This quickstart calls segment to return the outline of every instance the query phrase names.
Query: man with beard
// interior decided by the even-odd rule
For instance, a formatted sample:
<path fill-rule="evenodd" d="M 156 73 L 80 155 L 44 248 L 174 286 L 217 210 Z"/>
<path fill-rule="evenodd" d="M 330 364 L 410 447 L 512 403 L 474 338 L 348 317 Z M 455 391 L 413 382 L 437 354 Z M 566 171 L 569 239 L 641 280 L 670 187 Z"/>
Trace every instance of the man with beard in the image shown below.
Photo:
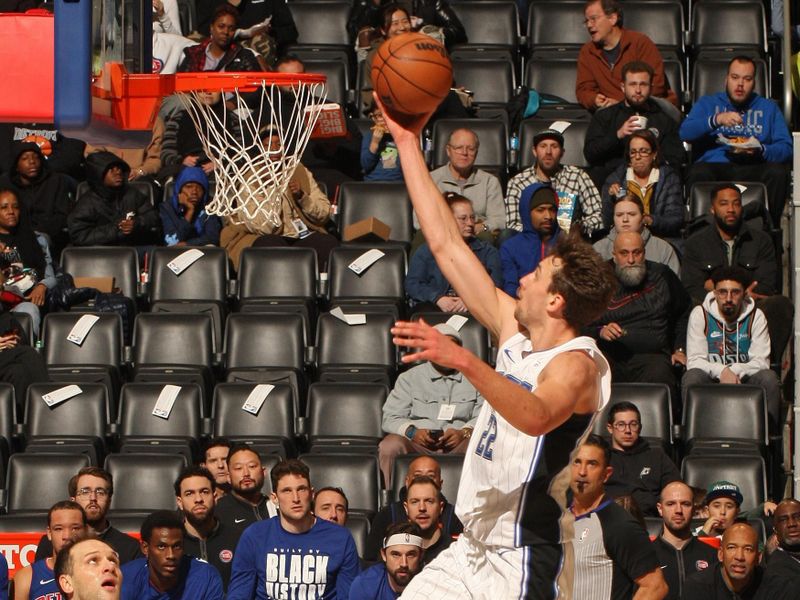
<path fill-rule="evenodd" d="M 413 577 L 422 569 L 423 541 L 418 527 L 413 523 L 401 523 L 392 525 L 386 530 L 383 545 L 380 553 L 383 562 L 369 567 L 355 578 L 350 589 L 349 600 L 393 600 L 397 599 Z"/>
<path fill-rule="evenodd" d="M 760 558 L 758 536 L 753 527 L 746 523 L 735 523 L 724 532 L 720 547 L 717 553 L 718 561 L 715 566 L 693 574 L 686 579 L 681 600 L 751 600 L 757 596 L 762 576 L 762 570 L 758 565 Z"/>
<path fill-rule="evenodd" d="M 407 487 L 407 494 L 404 505 L 409 521 L 419 526 L 422 545 L 424 551 L 423 564 L 427 564 L 452 543 L 453 538 L 445 534 L 440 525 L 440 519 L 444 506 L 439 487 L 433 479 L 425 476 L 420 476 L 414 478 Z"/>
<path fill-rule="evenodd" d="M 141 546 L 144 557 L 123 565 L 122 570 L 123 581 L 121 599 L 129 600 L 220 600 L 224 597 L 220 575 L 214 567 L 196 558 L 192 558 L 184 553 L 184 542 L 185 530 L 183 524 L 174 511 L 161 510 L 151 513 L 144 521 L 141 527 Z"/>
<path fill-rule="evenodd" d="M 520 172 L 509 181 L 507 195 L 505 200 L 506 218 L 506 228 L 522 232 L 523 227 L 520 210 L 520 200 L 523 190 L 535 183 L 550 183 L 558 196 L 558 221 L 562 230 L 569 232 L 571 224 L 580 221 L 582 233 L 589 236 L 603 228 L 601 196 L 586 171 L 572 165 L 562 165 L 560 161 L 564 154 L 564 137 L 560 131 L 551 128 L 538 132 L 534 137 L 532 151 L 535 158 L 534 165 Z"/>
<path fill-rule="evenodd" d="M 183 515 L 186 532 L 184 540 L 184 550 L 186 554 L 202 560 L 216 567 L 222 578 L 223 588 L 227 588 L 233 556 L 240 532 L 221 522 L 214 516 L 216 485 L 212 476 L 205 468 L 193 466 L 184 469 L 175 482 L 176 504 Z"/>
<path fill-rule="evenodd" d="M 654 540 L 653 545 L 660 564 L 662 573 L 669 587 L 668 600 L 679 600 L 683 592 L 684 583 L 687 576 L 716 564 L 717 560 L 715 549 L 693 536 L 691 529 L 691 522 L 693 510 L 693 493 L 690 487 L 681 481 L 675 481 L 666 485 L 662 491 L 657 506 L 659 513 L 663 520 L 662 533 Z"/>
<path fill-rule="evenodd" d="M 764 387 L 771 431 L 778 427 L 780 408 L 780 382 L 777 375 L 769 366 L 770 338 L 764 314 L 746 294 L 750 281 L 747 273 L 740 268 L 724 266 L 716 270 L 711 277 L 714 287 L 707 295 L 703 303 L 692 310 L 689 320 L 687 336 L 687 370 L 683 379 L 684 400 L 687 390 L 693 385 L 714 383 L 735 384 L 747 383 Z"/>
<path fill-rule="evenodd" d="M 260 456 L 251 448 L 245 445 L 238 445 L 231 448 L 227 460 L 231 486 L 231 492 L 220 499 L 216 506 L 215 513 L 220 522 L 236 531 L 239 536 L 252 523 L 273 517 L 277 514 L 275 506 L 262 491 L 265 479 L 265 471 L 262 465 Z"/>
<path fill-rule="evenodd" d="M 800 597 L 800 502 L 790 498 L 784 500 L 778 504 L 773 516 L 774 527 L 778 545 L 774 552 L 768 557 L 764 577 L 758 597 L 767 600 L 793 600 Z"/>
<path fill-rule="evenodd" d="M 594 113 L 586 134 L 583 152 L 590 165 L 589 173 L 598 189 L 602 187 L 608 175 L 612 172 L 623 162 L 626 149 L 626 140 L 630 134 L 637 130 L 648 129 L 654 133 L 658 142 L 660 157 L 678 170 L 686 157 L 678 132 L 678 122 L 663 110 L 662 106 L 651 98 L 651 88 L 654 71 L 650 65 L 641 61 L 634 61 L 623 65 L 621 87 L 625 100 Z"/>
<path fill-rule="evenodd" d="M 666 265 L 646 261 L 644 243 L 640 234 L 635 232 L 623 232 L 617 236 L 612 254 L 612 260 L 618 283 L 618 289 L 601 318 L 590 326 L 589 333 L 598 339 L 600 348 L 611 363 L 614 382 L 633 382 L 664 383 L 671 388 L 674 409 L 678 415 L 676 380 L 673 365 L 686 363 L 684 347 L 688 317 L 692 302 L 676 276 Z"/>
<path fill-rule="evenodd" d="M 92 466 L 83 468 L 68 482 L 68 493 L 71 500 L 78 503 L 84 511 L 89 531 L 108 544 L 116 551 L 122 564 L 141 557 L 139 545 L 135 539 L 111 526 L 106 516 L 110 505 L 113 493 L 113 480 L 111 474 L 101 468 Z M 43 536 L 39 543 L 36 554 L 36 560 L 40 560 L 52 555 L 52 544 L 47 536 Z"/>
<path fill-rule="evenodd" d="M 695 162 L 690 168 L 687 180 L 687 190 L 694 182 L 727 180 L 760 181 L 766 185 L 768 194 L 768 206 L 773 226 L 778 228 L 788 192 L 790 163 L 792 159 L 792 140 L 781 110 L 776 103 L 755 93 L 756 64 L 750 57 L 736 56 L 729 62 L 725 91 L 699 98 L 680 127 L 680 139 L 691 144 Z"/>

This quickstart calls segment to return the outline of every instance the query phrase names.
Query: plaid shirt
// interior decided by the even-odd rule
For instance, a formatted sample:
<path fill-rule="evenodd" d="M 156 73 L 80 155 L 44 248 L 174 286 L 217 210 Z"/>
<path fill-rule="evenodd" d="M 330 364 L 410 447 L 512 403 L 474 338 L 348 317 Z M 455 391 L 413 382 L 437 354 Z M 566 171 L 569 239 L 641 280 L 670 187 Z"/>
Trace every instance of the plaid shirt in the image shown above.
<path fill-rule="evenodd" d="M 577 197 L 582 214 L 582 229 L 586 235 L 590 235 L 594 232 L 603 228 L 601 196 L 586 172 L 578 167 L 570 165 L 562 165 L 551 181 L 557 191 L 573 194 Z M 523 230 L 519 215 L 519 203 L 522 191 L 532 183 L 547 183 L 537 178 L 534 165 L 514 176 L 509 182 L 505 201 L 506 227 L 519 231 Z"/>

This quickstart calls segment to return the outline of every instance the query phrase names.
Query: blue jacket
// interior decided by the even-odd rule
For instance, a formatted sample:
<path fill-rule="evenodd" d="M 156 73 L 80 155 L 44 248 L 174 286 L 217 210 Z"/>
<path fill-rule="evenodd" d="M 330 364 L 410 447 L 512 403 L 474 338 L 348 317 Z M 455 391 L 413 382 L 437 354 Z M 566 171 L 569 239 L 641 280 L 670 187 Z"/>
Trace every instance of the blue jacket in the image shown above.
<path fill-rule="evenodd" d="M 504 242 L 500 249 L 500 255 L 504 277 L 503 290 L 512 297 L 516 298 L 520 279 L 535 270 L 541 260 L 555 243 L 562 233 L 556 219 L 553 234 L 549 241 L 544 245 L 539 235 L 533 228 L 530 213 L 530 202 L 536 191 L 543 187 L 550 187 L 549 184 L 536 183 L 529 186 L 523 190 L 520 199 L 519 210 L 520 218 L 523 228 L 522 232 Z"/>
<path fill-rule="evenodd" d="M 776 103 L 754 93 L 746 104 L 740 107 L 734 106 L 726 92 L 722 92 L 704 96 L 697 101 L 680 127 L 679 133 L 682 140 L 691 143 L 695 162 L 731 163 L 725 146 L 716 142 L 717 135 L 721 134 L 727 137 L 754 136 L 763 144 L 763 162 L 782 163 L 789 162 L 792 158 L 792 140 L 782 114 Z M 717 127 L 713 121 L 716 114 L 730 111 L 742 113 L 744 125 L 735 127 Z"/>
<path fill-rule="evenodd" d="M 377 153 L 370 152 L 369 147 L 372 140 L 372 131 L 368 131 L 362 138 L 360 159 L 365 181 L 402 181 L 403 177 L 398 150 L 395 143 L 390 135 L 386 133 L 379 144 Z"/>
<path fill-rule="evenodd" d="M 287 532 L 280 524 L 280 516 L 268 520 L 258 521 L 247 528 L 241 536 L 234 555 L 233 568 L 227 596 L 227 600 L 256 600 L 316 598 L 320 600 L 347 600 L 352 582 L 359 571 L 359 563 L 354 541 L 347 528 L 317 518 L 311 529 L 299 534 Z"/>
<path fill-rule="evenodd" d="M 180 565 L 179 585 L 165 592 L 160 592 L 151 586 L 149 579 L 149 571 L 146 558 L 137 559 L 124 564 L 121 568 L 123 579 L 121 600 L 223 600 L 222 580 L 217 570 L 207 563 L 184 555 Z"/>
<path fill-rule="evenodd" d="M 441 297 L 446 295 L 450 289 L 450 284 L 444 276 L 434 258 L 427 243 L 423 243 L 412 256 L 405 282 L 405 289 L 413 304 L 428 302 L 434 303 Z M 497 287 L 501 287 L 503 283 L 503 271 L 498 251 L 492 245 L 473 237 L 468 244 L 488 273 Z"/>
<path fill-rule="evenodd" d="M 184 167 L 177 176 L 174 183 L 172 198 L 167 202 L 162 202 L 159 207 L 160 216 L 162 222 L 165 244 L 169 246 L 175 245 L 179 242 L 185 242 L 191 246 L 212 244 L 218 246 L 220 237 L 221 223 L 219 217 L 207 214 L 205 209 L 208 199 L 209 182 L 201 167 Z M 202 198 L 198 203 L 192 224 L 184 218 L 185 209 L 179 204 L 178 199 L 180 191 L 184 185 L 191 182 L 198 183 L 203 187 L 204 193 Z"/>

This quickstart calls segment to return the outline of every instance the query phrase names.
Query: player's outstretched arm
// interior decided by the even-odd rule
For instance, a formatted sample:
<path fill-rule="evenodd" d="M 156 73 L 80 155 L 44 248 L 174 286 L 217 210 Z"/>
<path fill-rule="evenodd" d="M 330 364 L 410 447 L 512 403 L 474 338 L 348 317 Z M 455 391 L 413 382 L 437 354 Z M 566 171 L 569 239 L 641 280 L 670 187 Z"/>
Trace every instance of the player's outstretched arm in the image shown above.
<path fill-rule="evenodd" d="M 500 374 L 468 350 L 460 346 L 423 321 L 413 322 L 397 322 L 392 330 L 394 344 L 419 350 L 403 357 L 402 361 L 408 363 L 420 360 L 428 360 L 445 367 L 457 369 L 468 379 L 500 415 L 515 428 L 529 435 L 540 435 L 551 431 L 563 423 L 574 413 L 587 414 L 597 410 L 599 376 L 593 359 L 581 351 L 565 352 L 552 359 L 540 375 L 535 394 Z"/>
<path fill-rule="evenodd" d="M 469 310 L 490 332 L 496 340 L 503 340 L 516 332 L 516 324 L 513 317 L 514 300 L 497 288 L 476 256 L 463 241 L 450 209 L 429 174 L 419 143 L 420 131 L 429 118 L 430 114 L 407 118 L 402 124 L 388 113 L 376 94 L 374 98 L 381 108 L 385 120 L 399 151 L 405 182 L 422 230 L 440 269 Z"/>

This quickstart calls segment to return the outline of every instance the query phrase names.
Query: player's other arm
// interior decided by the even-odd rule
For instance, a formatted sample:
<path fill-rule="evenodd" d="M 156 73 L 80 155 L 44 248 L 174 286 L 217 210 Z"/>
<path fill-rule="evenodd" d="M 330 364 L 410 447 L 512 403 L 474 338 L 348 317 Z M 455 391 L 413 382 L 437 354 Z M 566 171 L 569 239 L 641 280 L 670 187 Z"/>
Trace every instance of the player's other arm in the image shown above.
<path fill-rule="evenodd" d="M 387 125 L 398 148 L 405 182 L 420 225 L 430 249 L 442 272 L 469 310 L 490 332 L 495 339 L 502 341 L 517 331 L 513 316 L 514 300 L 498 289 L 476 256 L 463 241 L 450 209 L 430 176 L 419 145 L 419 132 L 431 115 L 423 115 L 402 125 L 391 117 L 376 95 L 376 102 L 381 106 Z"/>
<path fill-rule="evenodd" d="M 667 596 L 669 589 L 663 577 L 660 566 L 634 580 L 639 587 L 633 597 L 633 600 L 661 600 Z"/>
<path fill-rule="evenodd" d="M 10 583 L 9 590 L 9 598 L 16 600 L 28 600 L 30 590 L 32 574 L 32 568 L 29 566 L 18 571 Z"/>

